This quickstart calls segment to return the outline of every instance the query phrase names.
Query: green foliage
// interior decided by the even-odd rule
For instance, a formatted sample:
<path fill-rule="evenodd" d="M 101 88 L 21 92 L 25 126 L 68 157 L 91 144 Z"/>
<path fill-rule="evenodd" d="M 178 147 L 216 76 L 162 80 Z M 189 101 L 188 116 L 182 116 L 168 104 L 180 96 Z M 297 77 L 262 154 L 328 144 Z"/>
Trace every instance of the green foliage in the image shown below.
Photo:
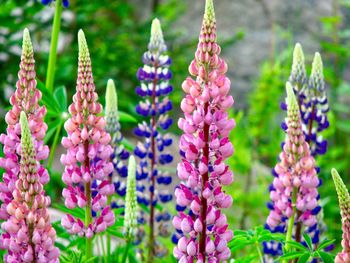
<path fill-rule="evenodd" d="M 262 243 L 271 241 L 282 242 L 285 240 L 285 236 L 277 233 L 272 233 L 268 230 L 264 229 L 263 226 L 259 226 L 254 229 L 245 231 L 246 230 L 234 230 L 234 238 L 228 243 L 228 247 L 230 248 L 232 253 L 237 256 L 240 260 L 244 260 L 238 262 L 250 262 L 254 260 L 254 262 L 264 262 L 262 254 Z M 250 261 L 244 261 L 246 260 L 252 260 Z"/>
<path fill-rule="evenodd" d="M 330 263 L 334 262 L 334 255 L 323 251 L 328 247 L 333 244 L 335 240 L 323 240 L 316 249 L 312 244 L 311 237 L 304 233 L 303 237 L 305 241 L 307 246 L 305 246 L 297 242 L 293 241 L 287 241 L 288 246 L 294 250 L 289 252 L 288 252 L 283 255 L 278 259 L 281 261 L 287 261 L 291 260 L 296 259 L 298 263 L 306 263 L 313 259 L 321 260 L 325 263 Z"/>

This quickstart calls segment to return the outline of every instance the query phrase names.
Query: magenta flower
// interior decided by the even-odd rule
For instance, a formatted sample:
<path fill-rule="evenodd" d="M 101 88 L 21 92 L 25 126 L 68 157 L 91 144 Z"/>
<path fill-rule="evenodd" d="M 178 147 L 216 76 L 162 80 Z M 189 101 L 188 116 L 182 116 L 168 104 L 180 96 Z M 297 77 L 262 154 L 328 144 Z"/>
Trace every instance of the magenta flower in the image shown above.
<path fill-rule="evenodd" d="M 8 254 L 4 257 L 5 262 L 27 262 L 50 263 L 58 262 L 59 250 L 54 245 L 56 237 L 56 233 L 50 222 L 50 218 L 47 207 L 50 205 L 50 198 L 45 196 L 39 172 L 40 164 L 36 156 L 36 150 L 34 146 L 34 141 L 31 135 L 27 118 L 22 110 L 20 117 L 21 144 L 18 150 L 20 154 L 20 169 L 13 193 L 13 200 L 7 205 L 8 219 L 1 225 L 4 232 L 2 239 L 2 244 L 4 248 L 8 250 Z"/>
<path fill-rule="evenodd" d="M 12 194 L 16 187 L 15 184 L 18 178 L 20 170 L 20 163 L 19 165 L 20 156 L 18 152 L 20 145 L 21 132 L 19 120 L 21 111 L 24 111 L 28 118 L 30 130 L 34 140 L 34 144 L 36 152 L 36 159 L 39 161 L 46 159 L 49 153 L 48 147 L 43 143 L 43 139 L 46 133 L 47 125 L 42 121 L 47 111 L 44 106 L 40 107 L 38 102 L 41 98 L 41 93 L 36 87 L 36 75 L 34 67 L 35 62 L 34 59 L 33 49 L 28 29 L 24 29 L 23 38 L 22 53 L 20 65 L 20 69 L 18 73 L 19 78 L 16 84 L 16 90 L 9 100 L 12 107 L 6 115 L 5 120 L 8 126 L 6 133 L 0 135 L 0 141 L 3 145 L 4 158 L 0 158 L 0 167 L 4 168 L 3 180 L 0 184 L 0 199 L 2 203 L 0 210 L 0 219 L 6 220 L 10 217 L 7 211 L 7 205 L 14 199 Z M 46 184 L 49 180 L 49 176 L 47 171 L 41 164 L 38 169 L 38 173 L 41 184 Z"/>
<path fill-rule="evenodd" d="M 105 119 L 100 115 L 102 111 L 102 106 L 97 101 L 98 97 L 95 88 L 91 68 L 91 61 L 87 45 L 83 31 L 81 29 L 78 34 L 79 48 L 79 54 L 78 75 L 75 95 L 73 97 L 73 102 L 69 107 L 70 118 L 66 121 L 65 126 L 68 136 L 62 139 L 62 145 L 67 149 L 67 153 L 61 156 L 61 161 L 65 168 L 62 178 L 67 187 L 64 189 L 62 194 L 64 198 L 66 207 L 73 210 L 76 206 L 86 209 L 85 222 L 68 214 L 62 220 L 62 225 L 66 228 L 69 233 L 84 236 L 91 241 L 92 236 L 96 233 L 103 232 L 108 227 L 114 224 L 114 214 L 107 205 L 107 196 L 114 194 L 114 186 L 110 182 L 108 175 L 113 172 L 113 165 L 109 160 L 112 153 L 112 149 L 109 143 L 111 139 L 110 135 L 105 131 Z M 96 213 L 96 217 L 92 218 L 92 212 Z M 87 248 L 87 253 L 91 252 L 91 247 Z M 90 242 L 86 246 L 91 246 Z"/>
<path fill-rule="evenodd" d="M 315 167 L 315 161 L 311 154 L 303 132 L 300 111 L 291 84 L 287 81 L 287 104 L 288 106 L 286 124 L 287 124 L 286 137 L 283 149 L 279 156 L 280 161 L 274 168 L 275 176 L 271 190 L 270 195 L 272 203 L 272 208 L 266 222 L 270 228 L 274 228 L 288 220 L 293 220 L 296 216 L 296 222 L 301 222 L 302 225 L 310 227 L 316 225 L 316 215 L 315 210 L 318 206 L 318 201 L 319 195 L 317 189 L 319 181 Z"/>
<path fill-rule="evenodd" d="M 182 182 L 175 191 L 179 214 L 173 218 L 173 224 L 177 231 L 179 239 L 174 250 L 175 257 L 181 262 L 222 262 L 230 258 L 230 251 L 226 244 L 233 238 L 233 232 L 228 229 L 226 216 L 221 212 L 221 208 L 232 207 L 232 197 L 228 195 L 222 190 L 222 186 L 231 184 L 233 180 L 233 173 L 223 161 L 233 155 L 233 147 L 227 136 L 235 125 L 235 121 L 229 118 L 226 111 L 233 105 L 233 98 L 229 95 L 230 87 L 230 80 L 224 75 L 227 71 L 227 65 L 219 56 L 221 49 L 216 42 L 216 26 L 213 1 L 207 0 L 204 17 L 197 50 L 189 69 L 190 74 L 196 78 L 196 81 L 189 77 L 184 82 L 182 87 L 187 96 L 182 100 L 181 107 L 186 117 L 179 120 L 179 126 L 184 132 L 180 139 L 180 150 L 183 158 L 177 169 L 179 178 Z"/>

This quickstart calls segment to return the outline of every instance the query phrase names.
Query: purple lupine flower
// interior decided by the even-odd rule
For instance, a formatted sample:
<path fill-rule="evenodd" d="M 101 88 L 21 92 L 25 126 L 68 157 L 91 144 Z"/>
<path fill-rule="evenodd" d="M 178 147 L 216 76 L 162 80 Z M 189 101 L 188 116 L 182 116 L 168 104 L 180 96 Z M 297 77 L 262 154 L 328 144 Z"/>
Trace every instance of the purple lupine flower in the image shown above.
<path fill-rule="evenodd" d="M 228 94 L 230 90 L 230 80 L 224 75 L 227 71 L 227 65 L 223 59 L 219 57 L 221 49 L 216 40 L 216 24 L 213 1 L 207 0 L 203 22 L 199 38 L 199 42 L 195 56 L 189 68 L 190 75 L 195 76 L 195 80 L 189 77 L 183 82 L 182 87 L 186 95 L 180 104 L 185 116 L 179 119 L 178 125 L 184 132 L 180 139 L 180 150 L 183 160 L 178 165 L 177 169 L 181 184 L 176 188 L 175 193 L 179 214 L 173 218 L 173 224 L 177 232 L 178 238 L 177 245 L 174 250 L 174 256 L 181 262 L 225 262 L 230 256 L 230 249 L 226 246 L 233 236 L 233 232 L 228 229 L 227 219 L 220 209 L 232 207 L 232 197 L 223 191 L 222 186 L 231 184 L 233 180 L 233 174 L 224 161 L 233 154 L 233 145 L 229 140 L 228 135 L 235 125 L 235 121 L 228 117 L 227 111 L 234 103 L 232 96 Z"/>
<path fill-rule="evenodd" d="M 86 222 L 67 214 L 62 220 L 62 225 L 66 228 L 69 233 L 87 237 L 89 240 L 96 233 L 103 232 L 108 227 L 114 224 L 114 215 L 107 203 L 107 196 L 114 194 L 114 187 L 109 180 L 109 175 L 113 170 L 113 165 L 109 160 L 112 153 L 112 149 L 109 143 L 111 139 L 110 135 L 105 130 L 105 119 L 100 115 L 102 111 L 102 106 L 97 102 L 98 97 L 95 88 L 92 74 L 90 57 L 87 45 L 83 31 L 81 29 L 78 34 L 79 46 L 79 56 L 78 75 L 75 95 L 73 97 L 73 102 L 69 107 L 69 112 L 71 116 L 65 123 L 65 129 L 68 135 L 62 139 L 62 145 L 67 149 L 67 153 L 61 156 L 61 161 L 65 168 L 62 178 L 63 182 L 67 185 L 64 189 L 62 194 L 65 200 L 65 204 L 67 208 L 72 209 L 78 206 L 86 209 Z M 96 216 L 92 219 L 92 211 L 96 212 Z"/>
<path fill-rule="evenodd" d="M 326 96 L 322 62 L 320 54 L 316 52 L 312 65 L 312 72 L 308 81 L 305 68 L 304 56 L 301 45 L 297 43 L 293 53 L 293 61 L 291 73 L 289 79 L 295 92 L 300 109 L 302 120 L 302 126 L 305 139 L 309 145 L 312 156 L 325 153 L 327 149 L 327 141 L 322 138 L 321 132 L 329 126 L 327 115 L 329 109 Z M 317 206 L 312 212 L 318 219 L 314 226 L 306 227 L 305 231 L 312 239 L 313 244 L 318 245 L 322 229 L 325 228 L 322 219 L 323 212 L 321 206 Z M 264 252 L 273 256 L 282 254 L 282 244 L 274 242 L 264 243 Z M 283 223 L 272 229 L 266 224 L 266 228 L 274 232 L 286 233 L 285 223 Z M 301 225 L 297 226 L 296 240 L 301 241 Z M 284 121 L 281 126 L 285 131 L 288 127 Z M 281 105 L 282 110 L 286 110 L 287 106 L 284 102 Z M 269 203 L 267 208 L 272 209 L 272 205 Z M 317 174 L 321 170 L 316 167 Z M 276 176 L 275 170 L 272 176 Z M 322 183 L 320 179 L 319 187 Z M 274 188 L 271 186 L 270 191 Z"/>
<path fill-rule="evenodd" d="M 287 222 L 294 213 L 296 217 L 295 235 L 298 235 L 298 227 L 305 226 L 309 228 L 315 227 L 317 220 L 316 216 L 319 210 L 318 200 L 319 196 L 317 189 L 319 182 L 315 165 L 315 160 L 311 154 L 302 129 L 302 122 L 298 104 L 291 84 L 287 81 L 287 114 L 286 125 L 287 123 L 286 137 L 281 154 L 279 156 L 279 162 L 273 170 L 274 180 L 270 190 L 271 203 L 269 203 L 270 213 L 267 219 L 266 227 L 273 232 L 285 232 Z M 264 243 L 264 253 L 275 255 L 281 252 L 281 246 L 276 243 Z M 298 236 L 294 237 L 298 240 Z"/>
<path fill-rule="evenodd" d="M 51 224 L 49 213 L 47 208 L 51 203 L 50 198 L 45 195 L 39 172 L 41 166 L 37 157 L 36 150 L 34 144 L 35 140 L 31 134 L 26 114 L 22 110 L 20 117 L 21 145 L 17 152 L 20 154 L 20 169 L 13 193 L 13 200 L 7 205 L 8 219 L 1 225 L 4 232 L 2 238 L 2 245 L 8 252 L 4 257 L 4 262 L 27 262 L 54 263 L 59 262 L 59 250 L 54 245 L 56 237 L 56 233 Z"/>
<path fill-rule="evenodd" d="M 41 0 L 41 3 L 45 5 L 49 5 L 50 4 L 54 1 L 56 0 Z M 62 2 L 63 6 L 67 8 L 68 6 L 69 8 L 69 0 L 62 0 Z"/>
<path fill-rule="evenodd" d="M 350 196 L 348 190 L 342 180 L 337 171 L 333 168 L 331 172 L 337 193 L 338 197 L 342 221 L 342 240 L 341 244 L 343 249 L 342 252 L 338 253 L 335 259 L 334 263 L 346 263 L 350 262 L 350 213 L 349 209 L 350 205 Z"/>
<path fill-rule="evenodd" d="M 114 172 L 110 176 L 115 188 L 116 193 L 120 196 L 125 196 L 126 192 L 126 178 L 128 174 L 128 170 L 126 164 L 123 162 L 129 158 L 129 153 L 120 142 L 124 139 L 123 138 L 119 121 L 118 105 L 118 101 L 117 94 L 114 82 L 111 78 L 107 83 L 106 98 L 105 112 L 106 120 L 106 131 L 110 134 L 112 138 L 110 143 L 112 147 L 113 151 L 111 157 L 110 157 L 114 167 Z M 111 206 L 115 207 L 119 205 L 113 202 Z"/>
<path fill-rule="evenodd" d="M 136 88 L 136 93 L 140 96 L 144 98 L 136 107 L 136 112 L 145 119 L 133 132 L 144 140 L 137 143 L 134 153 L 140 160 L 137 172 L 137 185 L 138 195 L 137 199 L 139 203 L 150 207 L 149 227 L 150 225 L 149 238 L 150 247 L 149 250 L 149 257 L 153 257 L 161 249 L 157 242 L 154 249 L 156 230 L 156 222 L 159 228 L 156 235 L 168 235 L 170 231 L 164 231 L 163 227 L 169 225 L 171 216 L 168 212 L 162 213 L 155 210 L 156 203 L 165 203 L 172 200 L 172 195 L 166 187 L 172 183 L 172 177 L 158 166 L 166 166 L 173 161 L 173 156 L 169 153 L 167 149 L 172 143 L 172 138 L 165 131 L 172 125 L 172 120 L 168 114 L 172 108 L 172 104 L 168 97 L 173 89 L 169 82 L 172 76 L 170 69 L 171 60 L 166 53 L 167 49 L 164 41 L 160 23 L 158 19 L 154 19 L 152 22 L 150 41 L 148 45 L 148 50 L 143 55 L 143 59 L 144 66 L 140 68 L 137 73 L 137 77 L 141 82 L 140 86 Z M 138 221 L 145 224 L 145 219 L 141 216 Z"/>
<path fill-rule="evenodd" d="M 20 69 L 18 73 L 19 78 L 16 84 L 16 89 L 10 100 L 11 108 L 4 118 L 8 126 L 6 133 L 0 135 L 0 141 L 3 145 L 4 158 L 0 158 L 0 167 L 4 168 L 5 172 L 0 183 L 0 198 L 1 202 L 0 215 L 0 219 L 5 220 L 9 218 L 7 210 L 8 205 L 14 199 L 12 194 L 16 187 L 16 183 L 20 172 L 20 157 L 18 150 L 20 146 L 21 132 L 19 120 L 21 111 L 24 111 L 27 116 L 31 133 L 33 137 L 37 161 L 45 160 L 49 154 L 49 149 L 43 142 L 47 129 L 47 125 L 43 120 L 46 113 L 46 106 L 39 106 L 38 102 L 41 98 L 42 94 L 36 87 L 37 83 L 35 79 L 36 75 L 34 65 L 35 63 L 33 49 L 28 29 L 25 29 L 23 33 L 23 42 Z M 42 164 L 38 169 L 38 174 L 42 185 L 46 184 L 49 180 L 49 174 Z M 0 244 L 4 241 L 0 239 Z"/>

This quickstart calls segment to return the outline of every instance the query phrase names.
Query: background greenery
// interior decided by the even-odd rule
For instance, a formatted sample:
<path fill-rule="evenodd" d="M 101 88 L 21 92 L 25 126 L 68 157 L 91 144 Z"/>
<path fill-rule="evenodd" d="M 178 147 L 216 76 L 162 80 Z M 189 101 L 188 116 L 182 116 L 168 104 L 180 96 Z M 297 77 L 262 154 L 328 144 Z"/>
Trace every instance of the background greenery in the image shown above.
<path fill-rule="evenodd" d="M 71 6 L 63 13 L 55 80 L 56 93 L 54 98 L 48 94 L 46 100 L 56 100 L 58 105 L 48 117 L 50 132 L 47 138 L 48 144 L 52 143 L 55 132 L 60 138 L 64 131 L 58 130 L 59 122 L 54 122 L 55 118 L 65 112 L 74 91 L 77 67 L 77 32 L 80 28 L 84 29 L 91 53 L 95 83 L 102 102 L 104 104 L 104 90 L 108 78 L 113 78 L 117 86 L 120 109 L 137 119 L 134 109 L 138 99 L 133 90 L 138 84 L 135 74 L 142 63 L 140 58 L 148 46 L 150 22 L 155 16 L 160 18 L 172 63 L 174 93 L 170 96 L 174 103 L 174 120 L 181 114 L 178 107 L 182 96 L 181 84 L 188 74 L 187 68 L 194 55 L 199 30 L 191 33 L 191 38 L 184 37 L 184 32 L 176 28 L 176 24 L 187 10 L 186 0 L 153 0 L 150 6 L 138 6 L 126 0 L 111 1 L 107 0 L 91 1 L 71 0 Z M 269 199 L 268 186 L 272 181 L 270 170 L 275 164 L 284 135 L 279 125 L 285 114 L 278 108 L 280 103 L 284 98 L 284 85 L 289 76 L 294 38 L 293 33 L 272 21 L 269 26 L 274 34 L 271 43 L 271 53 L 260 66 L 259 76 L 251 81 L 252 91 L 230 113 L 236 118 L 237 126 L 231 136 L 235 149 L 235 154 L 229 161 L 235 173 L 235 183 L 226 190 L 234 197 L 234 207 L 228 211 L 230 226 L 234 229 L 247 229 L 264 224 L 268 211 L 264 204 Z M 329 239 L 336 239 L 337 251 L 341 237 L 339 211 L 335 191 L 330 174 L 330 168 L 336 167 L 346 183 L 350 183 L 350 109 L 349 105 L 350 91 L 350 84 L 347 76 L 350 53 L 349 42 L 350 32 L 344 21 L 350 12 L 350 3 L 333 0 L 331 16 L 318 18 L 321 29 L 314 37 L 319 43 L 320 51 L 323 57 L 331 111 L 329 115 L 331 125 L 324 135 L 329 140 L 329 149 L 326 155 L 316 160 L 321 168 L 320 178 L 325 182 L 320 189 L 328 231 L 326 235 Z M 46 73 L 53 12 L 53 7 L 40 5 L 40 2 L 21 0 L 0 0 L 0 131 L 6 128 L 3 120 L 11 93 L 15 85 L 18 68 L 22 31 L 25 26 L 30 29 L 35 51 L 36 66 L 38 79 L 44 82 Z M 60 178 L 60 167 L 53 167 L 51 183 L 46 188 L 56 204 L 61 202 L 60 196 L 62 184 Z M 245 36 L 244 31 L 221 36 L 219 28 L 219 40 L 225 58 L 225 48 L 237 44 Z M 133 119 L 125 118 L 122 124 L 124 133 L 129 140 L 133 141 L 131 130 L 135 123 Z M 254 257 L 254 248 L 247 248 L 236 255 Z M 148 7 L 150 16 L 140 18 L 138 10 Z M 309 73 L 313 54 L 306 54 Z M 181 133 L 175 124 L 171 129 L 175 137 Z M 236 95 L 234 78 L 232 84 L 232 94 Z M 276 39 L 285 44 L 281 46 L 275 46 Z M 54 157 L 59 161 L 59 153 Z"/>

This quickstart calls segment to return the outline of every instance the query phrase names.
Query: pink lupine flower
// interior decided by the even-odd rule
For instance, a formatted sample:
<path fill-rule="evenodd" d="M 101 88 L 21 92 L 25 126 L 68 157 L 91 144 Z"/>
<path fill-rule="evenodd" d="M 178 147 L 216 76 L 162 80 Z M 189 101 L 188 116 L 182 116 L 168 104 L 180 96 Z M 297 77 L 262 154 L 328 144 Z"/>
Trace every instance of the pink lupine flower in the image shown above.
<path fill-rule="evenodd" d="M 319 181 L 315 167 L 315 161 L 311 154 L 303 132 L 300 111 L 291 84 L 287 81 L 287 106 L 288 104 L 286 124 L 288 128 L 283 149 L 279 156 L 280 162 L 276 165 L 274 169 L 276 176 L 274 179 L 270 195 L 273 207 L 267 219 L 267 223 L 269 227 L 274 228 L 280 224 L 285 218 L 289 219 L 296 212 L 296 222 L 300 222 L 305 226 L 313 226 L 316 222 L 316 214 L 314 211 L 318 206 L 318 193 L 317 188 Z"/>
<path fill-rule="evenodd" d="M 3 145 L 4 158 L 0 158 L 0 165 L 5 171 L 2 182 L 0 182 L 0 198 L 1 202 L 0 213 L 0 219 L 4 220 L 8 219 L 9 215 L 7 211 L 7 206 L 13 199 L 12 194 L 16 187 L 15 184 L 18 178 L 20 170 L 20 163 L 19 165 L 20 156 L 18 152 L 20 145 L 21 132 L 19 120 L 21 111 L 24 111 L 28 118 L 29 127 L 34 140 L 34 144 L 36 152 L 36 157 L 38 161 L 46 159 L 49 153 L 48 147 L 42 142 L 48 126 L 42 121 L 47 111 L 44 106 L 40 107 L 38 102 L 41 98 L 41 93 L 36 87 L 33 48 L 30 37 L 29 32 L 26 28 L 23 33 L 23 41 L 20 68 L 18 75 L 19 78 L 16 84 L 16 90 L 10 99 L 11 109 L 7 113 L 5 119 L 8 126 L 6 133 L 0 135 L 0 141 Z M 46 184 L 49 180 L 49 176 L 47 171 L 41 164 L 38 169 L 38 173 L 41 184 Z"/>
<path fill-rule="evenodd" d="M 338 197 L 341 214 L 342 222 L 342 240 L 341 244 L 343 249 L 342 248 L 342 252 L 338 253 L 335 259 L 335 263 L 350 263 L 350 213 L 349 209 L 350 205 L 350 196 L 347 188 L 336 170 L 333 168 L 331 172 L 337 193 Z"/>
<path fill-rule="evenodd" d="M 183 159 L 177 169 L 179 178 L 182 182 L 175 192 L 179 214 L 172 219 L 174 226 L 182 236 L 177 236 L 178 240 L 174 253 L 175 257 L 181 262 L 225 262 L 230 256 L 230 251 L 226 244 L 233 238 L 233 232 L 228 229 L 226 216 L 221 212 L 221 208 L 226 208 L 232 206 L 232 197 L 228 195 L 222 190 L 222 186 L 230 184 L 233 180 L 233 173 L 223 161 L 233 154 L 233 147 L 227 136 L 235 125 L 234 119 L 229 119 L 227 111 L 233 104 L 233 98 L 229 95 L 230 81 L 225 75 L 227 71 L 227 64 L 219 57 L 221 49 L 216 42 L 216 26 L 213 1 L 207 0 L 204 17 L 197 50 L 189 69 L 190 74 L 196 78 L 195 80 L 189 77 L 183 82 L 182 87 L 186 95 L 181 104 L 185 117 L 180 119 L 178 125 L 184 132 L 180 140 L 180 149 Z"/>
<path fill-rule="evenodd" d="M 111 137 L 105 130 L 105 121 L 103 117 L 99 116 L 102 111 L 102 106 L 97 101 L 98 97 L 95 88 L 91 68 L 91 61 L 87 45 L 83 31 L 81 29 L 78 34 L 79 48 L 79 54 L 78 75 L 75 95 L 73 97 L 73 102 L 69 107 L 69 112 L 71 116 L 64 125 L 67 132 L 68 136 L 62 139 L 62 145 L 67 149 L 67 153 L 61 156 L 61 161 L 65 168 L 62 178 L 64 183 L 67 185 L 62 194 L 64 198 L 66 207 L 72 209 L 76 207 L 85 208 L 86 217 L 85 222 L 68 214 L 62 220 L 62 225 L 66 228 L 69 233 L 74 234 L 91 239 L 94 233 L 103 232 L 108 227 L 114 224 L 114 214 L 107 205 L 107 196 L 114 193 L 114 186 L 110 183 L 108 175 L 113 172 L 113 166 L 109 159 L 113 150 L 109 144 Z M 92 219 L 92 213 L 97 215 Z"/>
<path fill-rule="evenodd" d="M 46 196 L 40 178 L 39 170 L 41 166 L 36 156 L 36 151 L 26 115 L 23 110 L 20 115 L 21 143 L 18 152 L 20 155 L 20 169 L 13 193 L 13 199 L 7 206 L 8 219 L 1 226 L 4 233 L 2 237 L 2 246 L 9 251 L 4 258 L 5 262 L 27 262 L 50 263 L 58 262 L 59 250 L 54 245 L 56 237 L 56 233 L 50 222 L 50 218 L 47 207 L 50 205 L 50 198 Z"/>

